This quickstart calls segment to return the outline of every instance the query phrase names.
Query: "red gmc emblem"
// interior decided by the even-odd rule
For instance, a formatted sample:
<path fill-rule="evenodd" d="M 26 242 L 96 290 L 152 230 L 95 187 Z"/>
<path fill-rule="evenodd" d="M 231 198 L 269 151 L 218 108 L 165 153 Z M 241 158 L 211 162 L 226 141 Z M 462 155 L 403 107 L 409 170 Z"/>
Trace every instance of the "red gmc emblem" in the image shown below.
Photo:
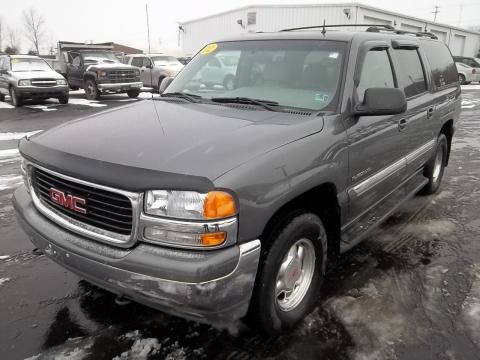
<path fill-rule="evenodd" d="M 86 199 L 82 198 L 68 194 L 54 188 L 50 188 L 49 191 L 50 199 L 55 203 L 63 207 L 74 211 L 83 214 L 87 213 L 86 207 L 82 207 L 86 204 Z"/>

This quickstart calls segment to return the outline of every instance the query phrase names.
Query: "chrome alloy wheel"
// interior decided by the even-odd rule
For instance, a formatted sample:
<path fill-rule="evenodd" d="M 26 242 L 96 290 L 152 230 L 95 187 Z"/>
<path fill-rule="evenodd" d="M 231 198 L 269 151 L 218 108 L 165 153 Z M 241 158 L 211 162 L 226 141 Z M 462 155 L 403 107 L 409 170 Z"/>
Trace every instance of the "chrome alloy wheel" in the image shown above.
<path fill-rule="evenodd" d="M 444 153 L 442 149 L 438 149 L 441 150 L 437 152 L 433 168 L 432 179 L 433 183 L 436 183 L 439 179 L 444 161 Z"/>
<path fill-rule="evenodd" d="M 283 259 L 277 275 L 276 284 L 276 300 L 278 305 L 281 310 L 286 311 L 292 310 L 298 306 L 304 298 L 310 286 L 315 270 L 315 249 L 313 243 L 308 239 L 304 238 L 295 242 Z"/>

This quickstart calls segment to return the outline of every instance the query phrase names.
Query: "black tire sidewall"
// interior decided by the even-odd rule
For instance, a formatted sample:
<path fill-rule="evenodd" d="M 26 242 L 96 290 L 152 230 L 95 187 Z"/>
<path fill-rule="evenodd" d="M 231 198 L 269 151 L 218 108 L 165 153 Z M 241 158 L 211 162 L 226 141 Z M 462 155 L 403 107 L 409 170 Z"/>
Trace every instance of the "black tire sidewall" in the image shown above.
<path fill-rule="evenodd" d="M 85 82 L 85 87 L 84 89 L 86 98 L 89 100 L 98 100 L 100 96 L 96 83 L 92 80 L 91 79 L 87 79 Z M 92 96 L 89 96 L 88 91 L 88 86 L 91 82 L 94 88 L 94 92 Z"/>
<path fill-rule="evenodd" d="M 305 213 L 292 218 L 274 239 L 272 244 L 263 255 L 255 288 L 252 313 L 255 318 L 254 322 L 258 322 L 262 329 L 266 332 L 272 334 L 291 328 L 304 318 L 313 308 L 317 299 L 324 276 L 327 257 L 327 242 L 324 227 L 320 219 L 312 213 Z M 276 299 L 275 288 L 278 271 L 285 255 L 293 244 L 304 237 L 312 242 L 315 248 L 315 271 L 309 289 L 300 304 L 290 311 L 284 311 L 279 308 Z"/>
<path fill-rule="evenodd" d="M 12 88 L 11 86 L 10 90 L 10 94 L 11 100 L 14 106 L 17 107 L 21 106 L 22 104 L 22 102 L 20 98 L 17 94 L 13 86 Z"/>
<path fill-rule="evenodd" d="M 63 95 L 65 96 L 60 96 L 58 99 L 58 101 L 62 104 L 68 104 L 69 98 L 69 96 L 67 95 Z"/>
<path fill-rule="evenodd" d="M 130 98 L 137 98 L 139 95 L 140 91 L 138 90 L 129 90 L 128 89 L 127 94 Z"/>

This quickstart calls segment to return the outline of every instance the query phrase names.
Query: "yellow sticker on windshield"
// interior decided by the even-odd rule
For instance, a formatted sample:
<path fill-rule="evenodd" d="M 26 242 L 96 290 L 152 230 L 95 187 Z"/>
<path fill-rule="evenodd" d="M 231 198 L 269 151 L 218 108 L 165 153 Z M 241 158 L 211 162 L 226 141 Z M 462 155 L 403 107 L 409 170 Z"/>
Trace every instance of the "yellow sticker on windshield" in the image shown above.
<path fill-rule="evenodd" d="M 11 63 L 19 63 L 20 61 L 20 59 L 14 58 L 12 58 L 11 61 Z"/>
<path fill-rule="evenodd" d="M 218 45 L 215 43 L 213 43 L 206 46 L 201 50 L 201 54 L 203 55 L 207 55 L 213 52 L 217 49 Z"/>

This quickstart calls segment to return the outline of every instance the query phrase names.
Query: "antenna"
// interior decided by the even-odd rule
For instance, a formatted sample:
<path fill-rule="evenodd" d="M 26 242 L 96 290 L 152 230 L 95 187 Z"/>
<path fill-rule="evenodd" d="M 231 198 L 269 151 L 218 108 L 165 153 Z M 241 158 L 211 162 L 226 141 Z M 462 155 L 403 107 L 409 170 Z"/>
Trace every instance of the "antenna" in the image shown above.
<path fill-rule="evenodd" d="M 326 23 L 324 18 L 323 27 L 323 28 L 321 32 L 324 37 L 326 33 L 326 25 L 325 27 Z"/>
<path fill-rule="evenodd" d="M 145 3 L 146 15 L 147 30 L 148 46 L 148 54 L 150 57 L 151 53 L 150 35 L 149 20 L 148 7 L 147 3 Z M 149 57 L 151 67 L 150 68 L 150 83 L 153 88 L 153 76 L 152 72 L 153 64 Z M 151 94 L 153 100 L 153 91 Z M 160 93 L 160 87 L 158 90 L 159 90 Z"/>
<path fill-rule="evenodd" d="M 439 12 L 439 6 L 435 6 L 435 11 L 431 12 L 434 14 L 434 22 L 436 22 L 437 15 Z"/>

